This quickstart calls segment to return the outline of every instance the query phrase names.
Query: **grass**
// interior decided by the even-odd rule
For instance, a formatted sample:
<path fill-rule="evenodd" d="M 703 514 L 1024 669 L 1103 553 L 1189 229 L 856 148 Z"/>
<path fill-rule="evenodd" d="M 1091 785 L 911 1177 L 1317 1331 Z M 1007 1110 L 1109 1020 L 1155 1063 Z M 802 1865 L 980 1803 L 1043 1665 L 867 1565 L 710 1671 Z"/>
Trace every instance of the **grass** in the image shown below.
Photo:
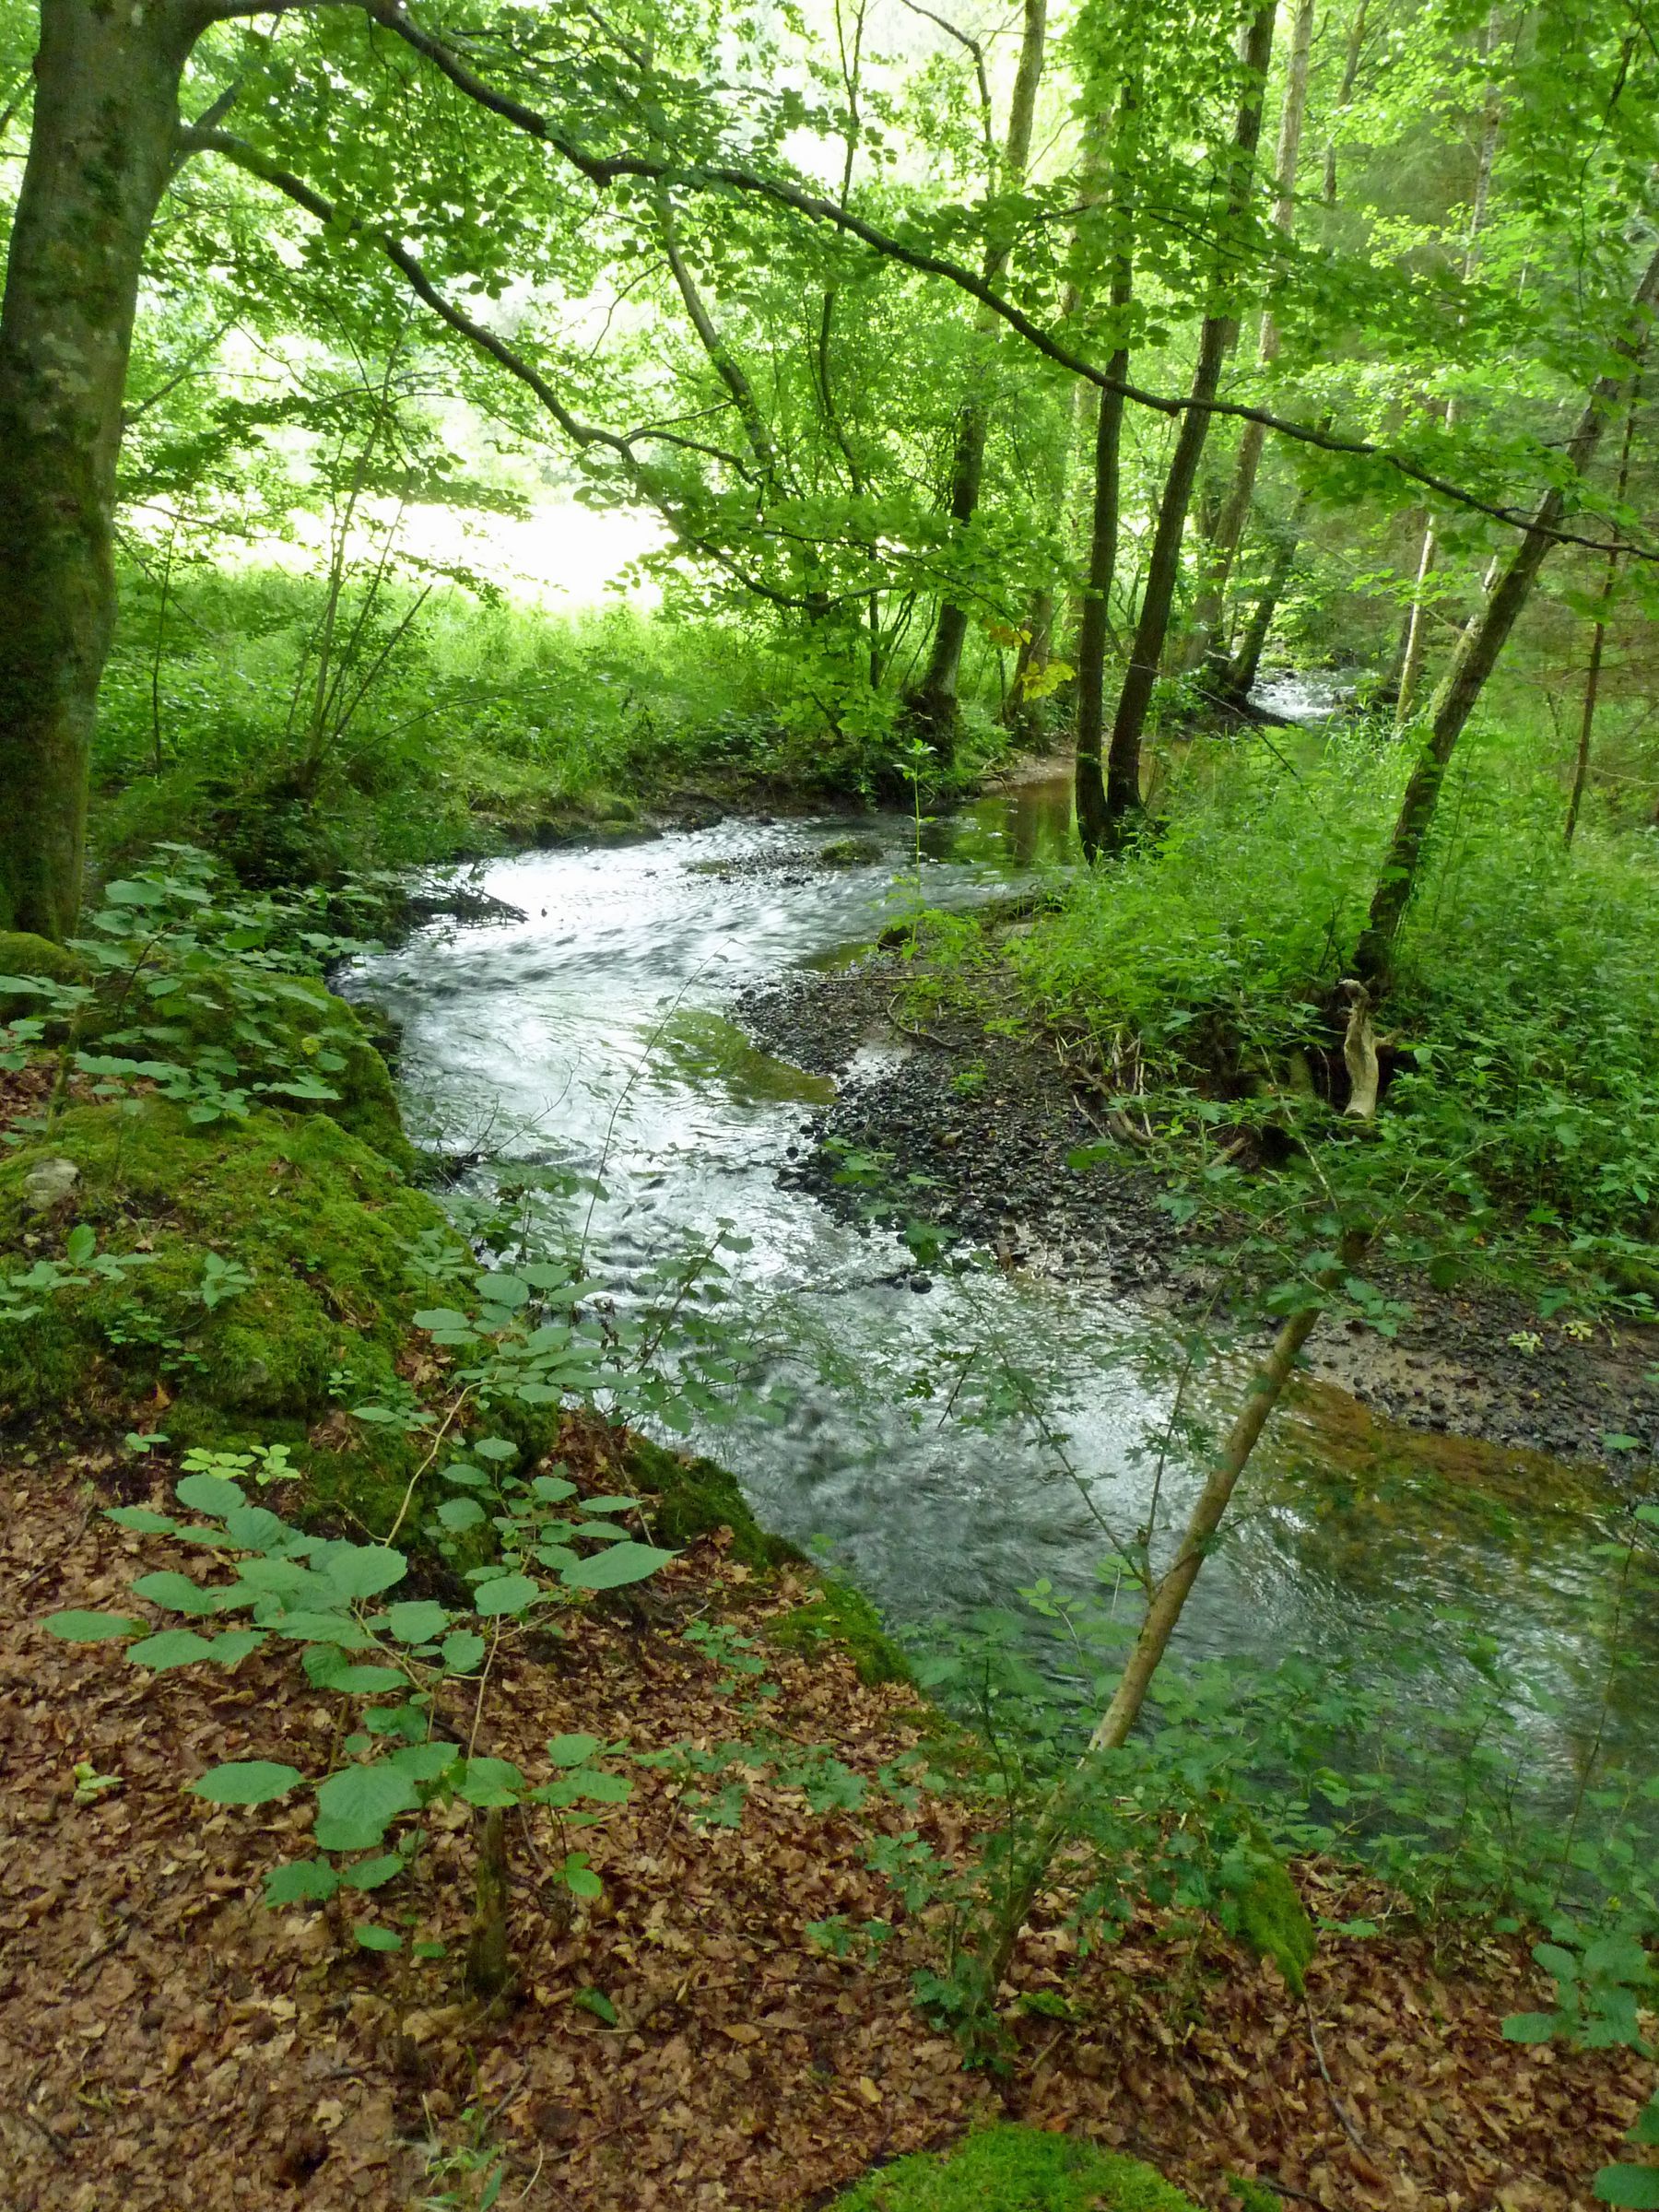
<path fill-rule="evenodd" d="M 1659 1285 L 1659 839 L 1591 818 L 1565 851 L 1559 776 L 1534 739 L 1488 726 L 1469 738 L 1448 781 L 1427 877 L 1409 913 L 1386 1013 L 1384 1112 L 1363 1132 L 1330 1111 L 1345 1098 L 1335 996 L 1359 928 L 1406 764 L 1403 747 L 1363 724 L 1338 733 L 1295 761 L 1253 746 L 1194 747 L 1163 832 L 1118 864 L 1079 875 L 1061 905 L 1008 943 L 1006 956 L 1031 1013 L 1089 1041 L 1126 1077 L 1137 1067 L 1167 1149 L 1229 1203 L 1282 1205 L 1289 1174 L 1374 1208 L 1444 1274 L 1504 1267 L 1643 1314 Z M 1269 1177 L 1243 1175 L 1216 1157 L 1245 1131 Z M 957 927 L 937 940 L 971 990 L 973 948 Z"/>

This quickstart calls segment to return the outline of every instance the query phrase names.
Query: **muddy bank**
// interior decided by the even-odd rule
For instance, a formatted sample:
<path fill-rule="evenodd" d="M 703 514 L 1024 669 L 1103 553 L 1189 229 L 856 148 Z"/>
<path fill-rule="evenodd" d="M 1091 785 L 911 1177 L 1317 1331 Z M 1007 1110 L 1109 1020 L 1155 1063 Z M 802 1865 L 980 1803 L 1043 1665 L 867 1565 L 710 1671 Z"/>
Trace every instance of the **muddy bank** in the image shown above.
<path fill-rule="evenodd" d="M 744 993 L 734 1014 L 765 1050 L 838 1084 L 834 1101 L 806 1121 L 785 1178 L 849 1218 L 884 1204 L 887 1219 L 924 1219 L 994 1255 L 999 1264 L 1182 1306 L 1207 1303 L 1218 1285 L 1169 1208 L 1163 1180 L 1125 1144 L 1081 1171 L 1067 1161 L 1079 1146 L 1100 1147 L 1107 1135 L 1047 1045 L 1001 1034 L 952 1007 L 935 1011 L 919 1027 L 897 1001 L 904 971 L 899 959 L 878 953 L 844 971 L 793 975 Z M 1545 1453 L 1555 1458 L 1613 1465 L 1627 1454 L 1607 1450 L 1608 1435 L 1635 1436 L 1647 1453 L 1659 1450 L 1659 1330 L 1601 1327 L 1581 1341 L 1566 1320 L 1541 1321 L 1529 1301 L 1491 1291 L 1445 1292 L 1395 1277 L 1383 1286 L 1414 1308 L 1392 1340 L 1356 1322 L 1317 1333 L 1308 1357 L 1311 1371 L 1386 1418 L 1423 1430 Z M 911 1280 L 919 1290 L 930 1281 L 923 1266 Z"/>

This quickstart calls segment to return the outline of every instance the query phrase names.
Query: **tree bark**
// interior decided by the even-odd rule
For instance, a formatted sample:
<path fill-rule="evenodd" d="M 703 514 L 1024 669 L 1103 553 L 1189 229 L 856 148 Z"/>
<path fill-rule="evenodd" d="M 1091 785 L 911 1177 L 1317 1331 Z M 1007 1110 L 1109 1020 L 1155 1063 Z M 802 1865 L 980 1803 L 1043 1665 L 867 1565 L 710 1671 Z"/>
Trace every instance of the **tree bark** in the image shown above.
<path fill-rule="evenodd" d="M 1207 403 L 1215 399 L 1225 358 L 1236 335 L 1236 321 L 1218 305 L 1204 317 L 1192 389 L 1162 495 L 1135 637 L 1117 704 L 1106 765 L 1103 844 L 1119 842 L 1140 808 L 1140 742 L 1168 631 L 1180 570 L 1181 549 L 1197 473 L 1212 420 Z M 1253 16 L 1243 46 L 1244 85 L 1231 147 L 1232 176 L 1222 229 L 1232 231 L 1247 206 L 1277 12 L 1268 0 Z"/>
<path fill-rule="evenodd" d="M 1429 733 L 1411 773 L 1356 954 L 1357 973 L 1376 996 L 1387 982 L 1398 931 L 1411 898 L 1447 767 L 1484 686 L 1528 597 L 1567 508 L 1568 488 L 1584 476 L 1649 330 L 1659 296 L 1658 252 L 1650 262 L 1635 294 L 1630 326 L 1613 345 L 1620 368 L 1598 379 L 1564 453 L 1568 474 L 1546 493 L 1481 608 L 1464 632 L 1434 704 Z"/>
<path fill-rule="evenodd" d="M 1105 660 L 1110 626 L 1110 603 L 1120 524 L 1120 459 L 1124 401 L 1120 393 L 1108 393 L 1101 395 L 1094 453 L 1092 519 L 1087 588 L 1082 599 L 1077 644 L 1077 733 L 1075 782 L 1079 839 L 1088 860 L 1095 861 L 1108 838 L 1111 820 L 1102 768 Z M 1124 259 L 1112 292 L 1113 307 L 1127 310 L 1131 280 L 1128 258 Z M 1111 358 L 1111 373 L 1120 380 L 1127 374 L 1128 351 L 1122 347 Z"/>
<path fill-rule="evenodd" d="M 1250 513 L 1266 435 L 1265 425 L 1248 421 L 1241 435 L 1233 474 L 1208 546 L 1202 582 L 1195 598 L 1184 661 L 1188 667 L 1199 667 L 1213 657 L 1227 588 Z M 1276 188 L 1270 220 L 1286 240 L 1294 232 L 1296 177 L 1307 104 L 1315 0 L 1299 0 L 1276 152 Z M 1257 350 L 1258 365 L 1265 371 L 1277 358 L 1280 341 L 1277 323 L 1270 306 L 1262 312 Z"/>
<path fill-rule="evenodd" d="M 1432 512 L 1425 524 L 1407 625 L 1395 707 L 1396 728 L 1408 722 L 1426 656 L 1429 614 L 1426 594 L 1438 557 L 1438 537 Z M 1488 86 L 1463 268 L 1465 282 L 1472 278 L 1478 263 L 1480 234 L 1485 226 L 1488 196 L 1501 117 L 1495 88 Z M 1483 54 L 1490 56 L 1500 33 L 1496 6 L 1488 18 L 1483 39 Z M 1455 395 L 1446 402 L 1441 419 L 1449 431 L 1455 426 L 1459 411 Z"/>
<path fill-rule="evenodd" d="M 910 702 L 914 719 L 947 751 L 957 712 L 960 665 L 970 623 L 969 610 L 951 595 L 940 605 L 926 670 Z M 1021 50 L 1002 159 L 1004 178 L 1016 188 L 1022 182 L 1030 157 L 1037 96 L 1044 58 L 1047 0 L 1025 0 Z M 989 399 L 977 394 L 966 401 L 959 416 L 950 484 L 949 514 L 958 530 L 973 521 L 979 504 L 991 418 Z M 1009 249 L 994 243 L 982 260 L 985 283 L 995 286 L 1008 267 Z"/>
<path fill-rule="evenodd" d="M 173 156 L 180 77 L 203 19 L 175 5 L 101 6 L 95 0 L 43 0 L 31 139 L 12 229 L 0 330 L 0 750 L 6 803 L 0 818 L 0 924 L 61 939 L 74 930 L 81 897 L 90 746 L 98 689 L 114 624 L 112 523 L 124 391 L 143 253 Z"/>
<path fill-rule="evenodd" d="M 1608 613 L 1617 587 L 1619 564 L 1618 553 L 1614 549 L 1607 554 L 1605 575 L 1593 624 L 1573 777 L 1563 833 L 1564 847 L 1571 848 L 1587 779 L 1598 699 Z M 1628 492 L 1634 434 L 1641 400 L 1640 365 L 1632 379 L 1623 434 L 1615 496 L 1616 508 L 1622 509 Z"/>

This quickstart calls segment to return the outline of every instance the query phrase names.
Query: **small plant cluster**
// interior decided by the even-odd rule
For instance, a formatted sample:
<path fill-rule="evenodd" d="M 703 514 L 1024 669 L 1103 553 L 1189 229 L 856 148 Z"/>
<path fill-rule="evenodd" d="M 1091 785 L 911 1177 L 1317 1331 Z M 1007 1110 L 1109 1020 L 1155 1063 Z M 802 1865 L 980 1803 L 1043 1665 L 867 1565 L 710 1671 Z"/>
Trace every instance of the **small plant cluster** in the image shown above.
<path fill-rule="evenodd" d="M 1533 1958 L 1553 1983 L 1556 2001 L 1552 2011 L 1510 2016 L 1503 2023 L 1504 2037 L 1522 2043 L 1540 2043 L 1558 2039 L 1585 2049 L 1630 2048 L 1651 2059 L 1659 2054 L 1642 2030 L 1641 2015 L 1659 2000 L 1659 1977 L 1643 1945 L 1628 1935 L 1609 1935 L 1585 1940 L 1583 1931 L 1566 1923 L 1554 1928 L 1553 1939 L 1534 1945 Z M 1597 2199 L 1630 2212 L 1655 2212 L 1659 2206 L 1659 2165 L 1620 2160 L 1599 2171 L 1594 2181 Z M 1657 2088 L 1627 2137 L 1634 2147 L 1659 2147 L 1659 2092 Z"/>
<path fill-rule="evenodd" d="M 138 1083 L 180 1104 L 194 1124 L 244 1118 L 256 1103 L 324 1103 L 336 1100 L 353 1037 L 329 1019 L 314 980 L 325 962 L 366 948 L 360 941 L 328 930 L 321 894 L 255 894 L 224 888 L 215 863 L 191 845 L 162 843 L 155 865 L 106 886 L 85 935 L 68 945 L 83 969 L 82 981 L 41 975 L 0 976 L 0 994 L 39 1007 L 0 1026 L 0 1067 L 16 1071 L 47 1050 L 58 1057 L 58 1105 L 72 1074 L 85 1079 L 95 1098 L 124 1097 Z"/>
<path fill-rule="evenodd" d="M 501 1809 L 529 1804 L 554 1809 L 567 1829 L 580 1829 L 630 1794 L 629 1782 L 600 1762 L 627 1750 L 573 1732 L 547 1743 L 548 1778 L 533 1783 L 512 1761 L 477 1753 L 492 1661 L 510 1628 L 550 1625 L 564 1593 L 618 1587 L 653 1574 L 674 1555 L 632 1540 L 604 1515 L 634 1504 L 619 1497 L 589 1500 L 557 1522 L 561 1542 L 552 1542 L 548 1509 L 573 1497 L 575 1486 L 559 1477 L 488 1477 L 475 1461 L 457 1459 L 446 1472 L 463 1488 L 438 1514 L 443 1530 L 469 1534 L 487 1518 L 475 1490 L 491 1494 L 500 1550 L 462 1571 L 470 1592 L 465 1604 L 392 1595 L 409 1576 L 409 1557 L 390 1542 L 358 1544 L 309 1534 L 248 1496 L 245 1481 L 273 1482 L 291 1473 L 278 1448 L 247 1453 L 188 1453 L 174 1495 L 192 1520 L 136 1506 L 109 1509 L 117 1525 L 196 1548 L 234 1567 L 229 1580 L 206 1583 L 172 1569 L 143 1575 L 132 1594 L 188 1625 L 156 1628 L 125 1613 L 72 1610 L 49 1616 L 45 1627 L 68 1641 L 124 1641 L 128 1663 L 157 1672 L 202 1664 L 232 1668 L 266 1646 L 291 1646 L 311 1686 L 341 1702 L 333 1754 L 319 1775 L 265 1758 L 217 1764 L 190 1785 L 215 1805 L 262 1806 L 309 1794 L 314 1802 L 313 1851 L 271 1867 L 264 1879 L 266 1903 L 279 1907 L 378 1890 L 410 1871 L 425 1840 L 421 1820 L 441 1805 L 466 1805 L 486 1818 L 485 1850 L 500 1877 Z M 489 1925 L 475 1935 L 475 1955 L 498 1961 L 490 1979 L 503 1979 L 505 1879 L 494 1879 Z M 553 1873 L 577 1899 L 600 1893 L 585 1852 L 571 1847 Z M 356 1941 L 370 1950 L 401 1949 L 405 1936 L 380 1919 L 357 1924 Z M 504 1439 L 478 1438 L 473 1452 L 498 1470 L 515 1452 Z"/>

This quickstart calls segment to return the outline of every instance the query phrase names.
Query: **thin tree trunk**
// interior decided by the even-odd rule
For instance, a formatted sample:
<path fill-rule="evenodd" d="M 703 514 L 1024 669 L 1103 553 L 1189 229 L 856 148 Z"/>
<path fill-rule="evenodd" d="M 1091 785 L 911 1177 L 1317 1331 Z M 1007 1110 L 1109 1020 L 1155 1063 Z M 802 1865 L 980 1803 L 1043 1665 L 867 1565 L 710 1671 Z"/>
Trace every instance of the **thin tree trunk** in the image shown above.
<path fill-rule="evenodd" d="M 1396 727 L 1409 720 L 1426 654 L 1430 612 L 1426 594 L 1438 557 L 1438 537 L 1432 512 L 1425 524 L 1409 614 L 1395 709 Z M 1472 278 L 1478 263 L 1479 238 L 1485 226 L 1491 178 L 1501 118 L 1495 88 L 1488 86 L 1463 268 L 1465 283 Z M 1489 57 L 1498 39 L 1498 14 L 1495 6 L 1488 18 L 1483 39 L 1482 54 Z M 1455 427 L 1459 411 L 1455 395 L 1447 401 L 1441 418 L 1448 432 Z"/>
<path fill-rule="evenodd" d="M 956 718 L 961 660 L 970 624 L 969 610 L 948 595 L 939 608 L 927 668 L 910 703 L 917 720 L 947 751 Z M 1006 182 L 1018 190 L 1029 164 L 1037 96 L 1044 58 L 1047 0 L 1025 0 L 1021 46 L 1002 161 Z M 951 477 L 949 514 L 958 530 L 972 522 L 979 505 L 991 418 L 990 401 L 981 394 L 971 396 L 959 411 Z M 1009 247 L 994 243 L 984 253 L 982 271 L 987 284 L 999 284 L 1009 264 Z"/>
<path fill-rule="evenodd" d="M 1205 316 L 1189 405 L 1183 414 L 1159 509 L 1136 629 L 1117 705 L 1106 766 L 1104 842 L 1117 841 L 1140 808 L 1140 742 L 1168 631 L 1180 570 L 1181 548 L 1198 469 L 1210 425 L 1207 403 L 1215 398 L 1224 360 L 1237 332 L 1234 319 L 1218 307 Z M 1223 231 L 1233 230 L 1247 206 L 1277 12 L 1270 1 L 1258 8 L 1246 35 L 1243 57 L 1245 78 L 1231 148 L 1232 178 L 1223 221 Z"/>
<path fill-rule="evenodd" d="M 1092 518 L 1087 588 L 1082 602 L 1077 647 L 1077 734 L 1075 777 L 1079 839 L 1089 861 L 1097 858 L 1108 836 L 1110 818 L 1102 765 L 1105 657 L 1110 628 L 1110 600 L 1120 526 L 1121 443 L 1124 401 L 1121 392 L 1102 393 L 1098 419 L 1094 458 Z M 1112 305 L 1126 312 L 1132 282 L 1132 263 L 1126 253 L 1121 260 L 1112 292 Z M 1120 382 L 1127 377 L 1128 349 L 1120 347 L 1109 362 L 1109 374 Z"/>
<path fill-rule="evenodd" d="M 1279 1401 L 1327 1298 L 1361 1261 L 1370 1232 L 1352 1228 L 1342 1234 L 1335 1265 L 1315 1277 L 1319 1299 L 1284 1323 L 1251 1379 L 1245 1396 L 1189 1517 L 1173 1561 L 1151 1590 L 1147 1609 L 1110 1703 L 1096 1724 L 1085 1759 L 1056 1788 L 1001 1909 L 984 1969 L 982 1989 L 987 2006 L 1006 1973 L 1019 1936 L 1055 1854 L 1073 1826 L 1079 1790 L 1088 1784 L 1095 1758 L 1125 1746 L 1142 1712 L 1154 1677 L 1268 1418 Z"/>
<path fill-rule="evenodd" d="M 1256 478 L 1265 442 L 1265 426 L 1247 421 L 1241 435 L 1232 477 L 1210 540 L 1183 658 L 1185 666 L 1198 667 L 1214 654 L 1226 591 L 1252 507 Z M 1296 176 L 1307 102 L 1316 0 L 1299 0 L 1276 154 L 1276 192 L 1270 219 L 1287 241 L 1294 232 Z M 1270 306 L 1262 312 L 1257 350 L 1258 365 L 1265 371 L 1277 359 L 1281 343 L 1277 321 Z"/>
<path fill-rule="evenodd" d="M 1593 460 L 1607 418 L 1615 409 L 1649 328 L 1659 294 L 1659 253 L 1653 255 L 1636 291 L 1630 326 L 1613 347 L 1621 360 L 1618 372 L 1599 377 L 1564 453 L 1570 474 L 1546 493 L 1481 609 L 1465 630 L 1434 704 L 1430 730 L 1406 787 L 1356 956 L 1357 972 L 1376 996 L 1386 983 L 1400 925 L 1409 902 L 1447 767 L 1488 676 L 1523 609 L 1567 508 L 1567 487 L 1582 478 Z"/>
<path fill-rule="evenodd" d="M 1604 580 L 1594 619 L 1573 778 L 1563 833 L 1564 846 L 1571 847 L 1586 783 L 1598 700 L 1608 612 L 1616 589 L 1619 565 L 1618 552 L 1612 550 L 1607 555 Z M 1634 432 L 1640 406 L 1641 376 L 1640 366 L 1632 379 L 1621 447 L 1615 498 L 1616 508 L 1622 509 L 1628 492 Z"/>
<path fill-rule="evenodd" d="M 1238 705 L 1247 700 L 1255 685 L 1261 661 L 1277 611 L 1292 574 L 1308 500 L 1305 489 L 1298 494 L 1286 532 L 1278 544 L 1265 588 L 1255 600 L 1220 688 L 1225 700 Z M 1337 197 L 1336 131 L 1351 103 L 1362 54 L 1369 0 L 1359 0 L 1350 21 L 1331 128 L 1326 139 L 1321 196 L 1325 219 L 1335 212 Z M 1328 428 L 1333 418 L 1327 411 L 1321 428 Z"/>
<path fill-rule="evenodd" d="M 200 22 L 166 0 L 147 7 L 104 6 L 96 0 L 43 0 L 30 146 L 14 218 L 0 324 L 0 778 L 7 802 L 0 814 L 0 924 L 61 939 L 74 929 L 81 898 L 90 749 L 97 695 L 115 619 L 112 522 L 124 390 L 143 252 L 173 156 L 180 77 Z"/>

